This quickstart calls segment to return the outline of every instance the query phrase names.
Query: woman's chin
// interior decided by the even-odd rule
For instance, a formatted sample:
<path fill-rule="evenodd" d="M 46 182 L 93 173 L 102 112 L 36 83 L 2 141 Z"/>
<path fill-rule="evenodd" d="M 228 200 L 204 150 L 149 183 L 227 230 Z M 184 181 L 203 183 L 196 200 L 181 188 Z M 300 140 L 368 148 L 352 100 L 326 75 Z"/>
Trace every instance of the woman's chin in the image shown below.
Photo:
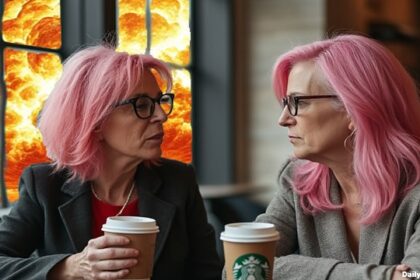
<path fill-rule="evenodd" d="M 161 148 L 156 148 L 158 149 L 151 149 L 145 152 L 140 156 L 142 160 L 157 160 L 162 157 L 162 152 Z"/>
<path fill-rule="evenodd" d="M 306 152 L 305 154 L 304 152 L 294 149 L 293 152 L 294 157 L 298 158 L 299 159 L 305 159 Z"/>
<path fill-rule="evenodd" d="M 150 159 L 153 160 L 159 160 L 157 159 L 161 158 L 162 154 L 162 150 L 159 148 L 160 149 L 156 149 L 158 150 L 152 154 Z"/>
<path fill-rule="evenodd" d="M 299 150 L 293 150 L 294 157 L 299 158 L 297 159 L 307 160 L 311 160 L 311 154 L 305 151 Z"/>

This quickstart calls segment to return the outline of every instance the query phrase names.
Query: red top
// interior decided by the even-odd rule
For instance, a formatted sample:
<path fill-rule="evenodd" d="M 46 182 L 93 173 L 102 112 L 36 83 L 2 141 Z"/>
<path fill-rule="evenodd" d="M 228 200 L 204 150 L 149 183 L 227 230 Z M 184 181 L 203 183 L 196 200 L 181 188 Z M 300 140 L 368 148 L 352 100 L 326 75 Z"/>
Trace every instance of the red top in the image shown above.
<path fill-rule="evenodd" d="M 94 238 L 104 235 L 101 229 L 103 224 L 106 222 L 107 217 L 114 216 L 120 211 L 122 206 L 117 206 L 106 203 L 98 199 L 92 194 L 91 202 L 92 208 L 92 226 L 91 230 L 93 239 Z M 139 214 L 137 204 L 138 206 L 138 197 L 136 199 L 129 203 L 126 207 L 121 214 L 121 216 L 138 216 Z"/>

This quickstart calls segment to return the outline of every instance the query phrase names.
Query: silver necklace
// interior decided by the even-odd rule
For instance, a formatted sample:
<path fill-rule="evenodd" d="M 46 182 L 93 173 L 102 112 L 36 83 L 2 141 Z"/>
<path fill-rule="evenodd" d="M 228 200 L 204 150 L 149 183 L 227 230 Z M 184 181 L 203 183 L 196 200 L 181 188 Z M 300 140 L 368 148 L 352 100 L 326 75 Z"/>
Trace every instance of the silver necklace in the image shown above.
<path fill-rule="evenodd" d="M 132 195 L 135 186 L 134 181 L 132 185 L 132 186 L 125 202 L 120 210 L 115 216 L 120 216 L 128 204 Z M 94 189 L 93 186 L 93 184 L 91 184 L 91 190 L 96 199 L 100 200 L 98 201 L 103 201 L 97 194 Z"/>

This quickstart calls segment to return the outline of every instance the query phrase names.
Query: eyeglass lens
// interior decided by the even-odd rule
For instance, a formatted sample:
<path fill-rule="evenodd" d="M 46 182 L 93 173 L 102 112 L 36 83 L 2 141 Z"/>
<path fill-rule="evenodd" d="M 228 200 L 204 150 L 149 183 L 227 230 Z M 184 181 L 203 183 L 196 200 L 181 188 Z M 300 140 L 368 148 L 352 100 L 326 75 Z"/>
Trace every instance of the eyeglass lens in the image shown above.
<path fill-rule="evenodd" d="M 172 110 L 173 102 L 172 98 L 168 95 L 163 95 L 160 99 L 159 104 L 164 113 L 168 115 L 171 111 Z"/>
<path fill-rule="evenodd" d="M 148 97 L 144 96 L 139 97 L 136 102 L 135 107 L 138 115 L 143 118 L 147 118 L 149 117 L 153 114 L 154 110 L 155 102 L 159 104 L 164 113 L 167 115 L 171 112 L 172 108 L 172 104 L 173 104 L 171 96 L 167 95 L 162 95 L 158 102 Z"/>
<path fill-rule="evenodd" d="M 296 113 L 297 106 L 295 98 L 292 97 L 294 96 L 288 96 L 284 98 L 283 99 L 283 109 L 287 106 L 289 113 L 294 116 Z"/>

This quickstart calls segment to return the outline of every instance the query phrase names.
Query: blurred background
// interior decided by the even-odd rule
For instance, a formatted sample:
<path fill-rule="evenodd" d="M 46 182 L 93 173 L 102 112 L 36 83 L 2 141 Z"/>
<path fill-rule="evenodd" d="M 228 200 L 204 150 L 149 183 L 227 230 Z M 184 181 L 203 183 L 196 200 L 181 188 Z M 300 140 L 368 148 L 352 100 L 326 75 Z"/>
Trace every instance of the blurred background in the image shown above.
<path fill-rule="evenodd" d="M 1 59 L 1 101 L 3 113 L 0 122 L 4 127 L 2 132 L 1 213 L 5 213 L 18 197 L 17 182 L 23 167 L 29 164 L 47 160 L 40 136 L 36 129 L 36 117 L 44 101 L 61 71 L 61 62 L 80 46 L 101 42 L 103 38 L 116 42 L 121 51 L 150 53 L 170 64 L 175 75 L 176 111 L 166 128 L 168 132 L 164 144 L 165 155 L 195 165 L 201 191 L 207 206 L 210 220 L 219 235 L 225 223 L 253 220 L 263 211 L 276 191 L 278 171 L 284 161 L 291 156 L 291 147 L 288 141 L 286 129 L 280 128 L 277 123 L 281 108 L 274 96 L 271 84 L 271 70 L 277 58 L 292 47 L 341 33 L 355 33 L 367 35 L 380 41 L 396 55 L 418 82 L 420 77 L 420 1 L 416 0 L 161 0 L 120 0 L 116 1 L 96 0 L 3 0 L 0 9 L 2 17 Z"/>

